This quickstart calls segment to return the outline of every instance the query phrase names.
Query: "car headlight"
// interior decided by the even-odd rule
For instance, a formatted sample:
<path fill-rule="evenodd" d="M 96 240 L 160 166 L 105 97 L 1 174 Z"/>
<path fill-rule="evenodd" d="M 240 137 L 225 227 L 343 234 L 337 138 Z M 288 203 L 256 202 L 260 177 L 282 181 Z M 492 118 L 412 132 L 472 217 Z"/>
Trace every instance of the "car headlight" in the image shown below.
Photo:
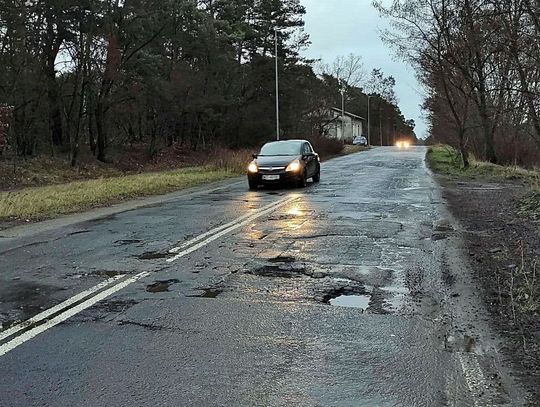
<path fill-rule="evenodd" d="M 404 148 L 407 149 L 410 147 L 410 143 L 408 142 L 404 142 L 403 145 Z"/>
<path fill-rule="evenodd" d="M 398 142 L 397 141 L 396 146 L 401 149 L 403 147 L 403 143 L 402 142 Z"/>
<path fill-rule="evenodd" d="M 259 170 L 257 164 L 255 162 L 251 162 L 248 167 L 248 172 L 251 173 L 258 173 Z"/>
<path fill-rule="evenodd" d="M 286 169 L 287 172 L 296 172 L 300 170 L 301 169 L 301 165 L 299 160 L 295 160 L 289 164 Z"/>

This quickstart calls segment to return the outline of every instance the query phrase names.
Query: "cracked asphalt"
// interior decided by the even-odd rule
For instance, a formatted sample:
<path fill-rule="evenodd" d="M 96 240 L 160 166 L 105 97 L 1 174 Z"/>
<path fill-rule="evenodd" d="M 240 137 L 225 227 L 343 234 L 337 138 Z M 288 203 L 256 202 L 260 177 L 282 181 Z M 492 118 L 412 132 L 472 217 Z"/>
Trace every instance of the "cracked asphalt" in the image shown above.
<path fill-rule="evenodd" d="M 6 330 L 110 278 L 149 274 L 0 356 L 0 406 L 440 406 L 525 405 L 527 396 L 513 377 L 507 362 L 498 352 L 499 340 L 492 331 L 462 255 L 459 228 L 447 212 L 438 187 L 424 163 L 425 149 L 418 147 L 405 151 L 385 147 L 332 160 L 323 164 L 321 184 L 311 184 L 305 189 L 265 189 L 250 193 L 244 179 L 220 184 L 219 188 L 181 193 L 161 203 L 48 229 L 29 226 L 21 236 L 0 238 L 0 325 Z M 276 210 L 240 226 L 171 263 L 171 249 L 287 197 L 295 199 Z M 0 347 L 14 338 L 0 339 Z"/>

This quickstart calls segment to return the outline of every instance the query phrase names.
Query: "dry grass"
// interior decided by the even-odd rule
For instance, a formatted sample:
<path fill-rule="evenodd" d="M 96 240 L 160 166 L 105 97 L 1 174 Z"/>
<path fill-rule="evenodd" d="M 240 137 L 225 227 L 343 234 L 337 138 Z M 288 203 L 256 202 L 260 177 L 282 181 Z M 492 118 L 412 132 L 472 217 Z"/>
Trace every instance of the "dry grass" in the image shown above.
<path fill-rule="evenodd" d="M 342 154 L 345 155 L 351 154 L 367 151 L 371 148 L 365 146 L 353 145 L 346 145 L 343 147 Z"/>
<path fill-rule="evenodd" d="M 238 174 L 227 170 L 204 167 L 198 167 L 171 171 L 141 174 L 74 182 L 64 184 L 33 188 L 28 188 L 17 191 L 0 193 L 0 220 L 16 219 L 21 220 L 39 220 L 53 217 L 64 214 L 82 211 L 90 208 L 107 205 L 129 199 L 145 196 L 165 193 L 227 178 Z"/>

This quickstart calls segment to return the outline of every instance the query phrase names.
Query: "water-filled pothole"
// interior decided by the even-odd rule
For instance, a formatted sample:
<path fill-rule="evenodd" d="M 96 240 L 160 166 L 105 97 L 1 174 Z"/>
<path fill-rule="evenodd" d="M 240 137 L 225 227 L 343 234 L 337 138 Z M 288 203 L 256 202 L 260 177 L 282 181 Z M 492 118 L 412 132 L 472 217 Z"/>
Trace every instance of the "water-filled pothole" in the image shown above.
<path fill-rule="evenodd" d="M 329 301 L 330 305 L 335 306 L 351 308 L 356 308 L 361 309 L 364 311 L 369 307 L 370 297 L 369 295 L 342 295 L 332 299 Z"/>
<path fill-rule="evenodd" d="M 171 285 L 179 282 L 179 280 L 177 279 L 172 279 L 170 280 L 161 281 L 157 281 L 154 283 L 150 284 L 146 287 L 146 291 L 148 292 L 155 293 L 165 292 L 169 291 L 170 284 Z"/>

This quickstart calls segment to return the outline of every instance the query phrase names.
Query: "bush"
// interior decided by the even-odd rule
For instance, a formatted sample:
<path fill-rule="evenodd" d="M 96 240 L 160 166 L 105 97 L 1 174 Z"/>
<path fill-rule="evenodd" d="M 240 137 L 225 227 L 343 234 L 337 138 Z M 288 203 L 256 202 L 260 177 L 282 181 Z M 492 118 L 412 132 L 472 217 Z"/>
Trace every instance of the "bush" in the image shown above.
<path fill-rule="evenodd" d="M 332 138 L 321 136 L 313 136 L 308 138 L 316 152 L 324 159 L 332 157 L 338 155 L 342 153 L 344 147 L 344 143 L 340 140 Z"/>

